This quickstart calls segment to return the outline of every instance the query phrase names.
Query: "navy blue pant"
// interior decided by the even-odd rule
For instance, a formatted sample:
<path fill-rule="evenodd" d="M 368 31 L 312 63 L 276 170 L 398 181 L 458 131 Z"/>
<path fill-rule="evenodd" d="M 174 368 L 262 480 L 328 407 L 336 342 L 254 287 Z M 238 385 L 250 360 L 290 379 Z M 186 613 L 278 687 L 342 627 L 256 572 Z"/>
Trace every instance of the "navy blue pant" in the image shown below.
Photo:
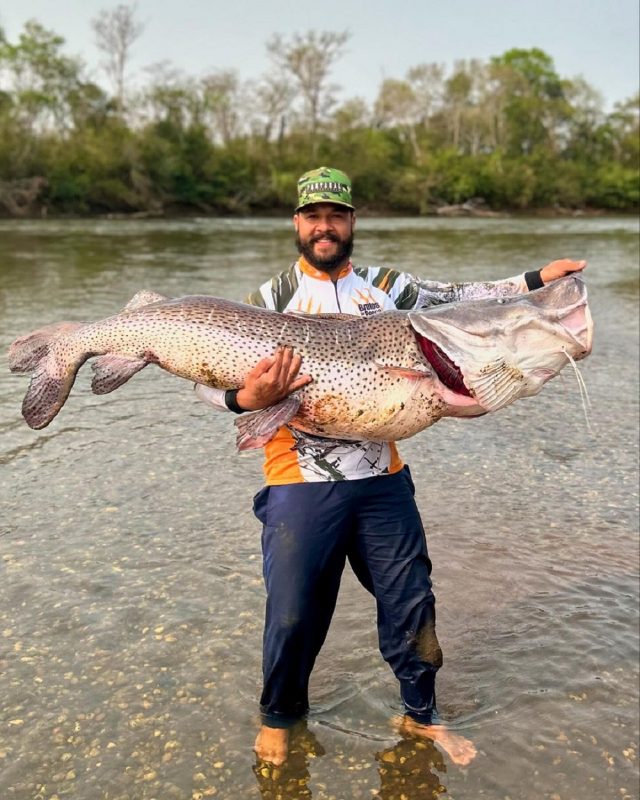
<path fill-rule="evenodd" d="M 424 531 L 414 499 L 414 489 L 407 467 L 397 474 L 352 481 L 306 483 L 265 487 L 254 498 L 254 512 L 263 525 L 262 545 L 267 598 L 263 656 L 263 689 L 261 707 L 263 725 L 288 728 L 308 711 L 308 684 L 313 665 L 327 634 L 336 603 L 341 577 L 347 558 L 360 582 L 376 598 L 379 645 L 382 654 L 398 678 L 406 713 L 425 725 L 435 720 L 435 675 L 443 660 L 435 632 L 435 603 L 430 578 L 431 568 Z"/>

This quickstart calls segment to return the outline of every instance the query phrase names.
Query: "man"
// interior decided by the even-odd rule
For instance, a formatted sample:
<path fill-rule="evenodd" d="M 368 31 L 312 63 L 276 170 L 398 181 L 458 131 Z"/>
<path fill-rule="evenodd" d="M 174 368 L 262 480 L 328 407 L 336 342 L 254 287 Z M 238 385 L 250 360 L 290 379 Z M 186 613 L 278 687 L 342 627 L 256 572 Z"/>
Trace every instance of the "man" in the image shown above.
<path fill-rule="evenodd" d="M 399 680 L 405 714 L 400 726 L 409 733 L 435 740 L 457 764 L 468 764 L 477 753 L 473 744 L 438 722 L 435 700 L 435 675 L 443 660 L 435 629 L 435 601 L 430 580 L 431 564 L 409 472 L 393 443 L 338 442 L 327 450 L 326 440 L 316 446 L 298 441 L 294 427 L 284 426 L 265 447 L 265 488 L 255 496 L 254 511 L 263 524 L 262 540 L 267 598 L 263 656 L 262 724 L 254 747 L 260 758 L 280 765 L 287 757 L 289 728 L 308 711 L 308 681 L 317 655 L 325 639 L 336 602 L 341 575 L 347 558 L 360 582 L 376 599 L 380 650 Z M 298 202 L 293 219 L 300 259 L 247 298 L 249 303 L 282 312 L 337 313 L 367 316 L 388 309 L 414 309 L 456 300 L 525 292 L 587 265 L 565 259 L 518 277 L 489 283 L 445 284 L 422 280 L 389 268 L 352 266 L 351 258 L 356 220 L 349 177 L 337 169 L 322 167 L 304 174 L 298 182 Z M 242 388 L 217 394 L 217 405 L 239 413 L 272 405 L 313 379 L 300 373 L 301 358 L 286 347 L 257 365 Z"/>

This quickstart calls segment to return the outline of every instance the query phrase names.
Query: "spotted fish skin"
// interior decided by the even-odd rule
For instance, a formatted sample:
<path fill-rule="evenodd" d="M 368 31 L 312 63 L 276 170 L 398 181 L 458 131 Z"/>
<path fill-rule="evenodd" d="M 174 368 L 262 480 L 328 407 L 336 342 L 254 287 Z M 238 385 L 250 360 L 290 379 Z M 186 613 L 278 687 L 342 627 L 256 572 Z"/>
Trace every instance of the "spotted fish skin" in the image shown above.
<path fill-rule="evenodd" d="M 121 313 L 91 324 L 59 323 L 16 340 L 8 351 L 11 371 L 33 374 L 23 405 L 23 417 L 32 428 L 41 429 L 50 423 L 67 399 L 80 366 L 95 356 L 92 390 L 99 394 L 111 392 L 148 364 L 155 364 L 175 375 L 205 386 L 225 389 L 243 386 L 247 373 L 280 345 L 291 346 L 303 357 L 303 368 L 314 380 L 299 391 L 300 405 L 291 424 L 313 435 L 350 440 L 394 441 L 411 436 L 445 416 L 477 416 L 494 409 L 478 402 L 473 391 L 463 396 L 444 386 L 419 345 L 420 323 L 430 324 L 428 336 L 448 352 L 447 330 L 461 331 L 460 339 L 464 339 L 465 307 L 476 303 L 454 303 L 433 311 L 416 312 L 388 311 L 369 318 L 285 314 L 209 296 L 189 296 L 173 300 L 147 293 L 137 295 Z M 543 329 L 547 338 L 554 338 L 548 320 L 522 301 L 528 294 L 508 299 L 507 307 L 494 301 L 486 308 L 494 336 L 509 336 L 507 326 L 497 323 L 495 318 L 517 310 L 533 330 Z M 465 379 L 466 365 L 457 339 L 456 363 Z M 590 341 L 574 347 L 574 358 L 590 348 Z M 474 361 L 469 372 L 474 374 L 483 368 Z M 509 351 L 514 342 L 506 341 L 504 350 Z"/>

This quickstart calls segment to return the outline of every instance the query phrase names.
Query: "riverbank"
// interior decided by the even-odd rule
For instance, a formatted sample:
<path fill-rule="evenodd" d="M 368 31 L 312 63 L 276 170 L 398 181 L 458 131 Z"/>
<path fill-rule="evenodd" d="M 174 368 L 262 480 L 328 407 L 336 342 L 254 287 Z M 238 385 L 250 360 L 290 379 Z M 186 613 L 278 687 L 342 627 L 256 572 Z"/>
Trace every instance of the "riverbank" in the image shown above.
<path fill-rule="evenodd" d="M 448 206 L 426 213 L 393 210 L 366 205 L 358 206 L 357 213 L 359 217 L 378 218 L 507 218 L 520 218 L 535 217 L 543 219 L 551 219 L 561 217 L 577 218 L 582 217 L 640 217 L 640 209 L 573 208 L 563 207 L 518 208 L 494 210 L 489 208 L 475 209 L 465 208 L 465 203 L 460 205 Z M 208 210 L 178 208 L 174 207 L 161 210 L 117 211 L 84 213 L 56 211 L 44 206 L 22 214 L 10 214 L 0 209 L 0 219 L 9 221 L 50 219 L 57 220 L 111 219 L 116 220 L 175 219 L 208 218 L 217 219 L 244 219 L 248 218 L 265 219 L 286 217 L 294 212 L 290 207 L 275 208 L 268 211 L 261 209 L 249 212 L 216 212 Z"/>

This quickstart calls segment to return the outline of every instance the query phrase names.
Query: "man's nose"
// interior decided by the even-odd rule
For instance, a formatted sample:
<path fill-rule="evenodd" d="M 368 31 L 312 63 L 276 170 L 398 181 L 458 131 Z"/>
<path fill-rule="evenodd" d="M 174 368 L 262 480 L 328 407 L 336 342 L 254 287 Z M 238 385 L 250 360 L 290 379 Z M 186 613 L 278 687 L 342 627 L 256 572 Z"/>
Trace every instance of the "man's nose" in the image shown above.
<path fill-rule="evenodd" d="M 317 220 L 315 227 L 317 232 L 324 232 L 328 231 L 333 230 L 333 224 L 330 218 L 321 218 Z"/>

